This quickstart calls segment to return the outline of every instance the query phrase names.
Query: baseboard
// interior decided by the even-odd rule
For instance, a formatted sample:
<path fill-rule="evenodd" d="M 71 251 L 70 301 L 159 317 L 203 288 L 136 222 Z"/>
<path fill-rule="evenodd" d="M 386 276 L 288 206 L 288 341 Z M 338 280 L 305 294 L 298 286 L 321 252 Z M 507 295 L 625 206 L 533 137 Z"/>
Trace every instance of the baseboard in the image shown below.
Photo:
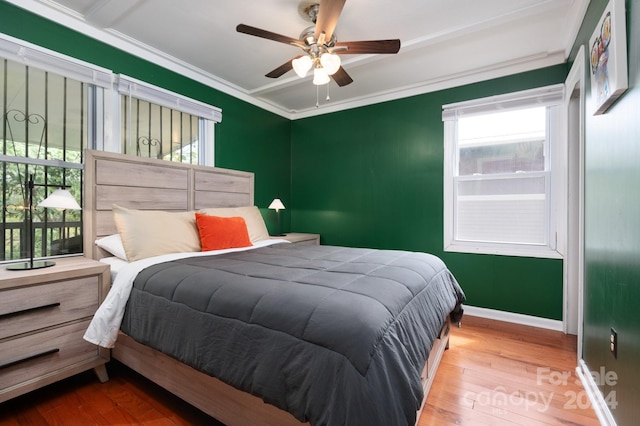
<path fill-rule="evenodd" d="M 615 421 L 604 397 L 599 389 L 591 372 L 588 368 L 585 362 L 581 359 L 578 366 L 576 368 L 576 372 L 581 381 L 593 408 L 602 426 L 617 426 Z"/>
<path fill-rule="evenodd" d="M 562 321 L 514 313 L 472 306 L 464 305 L 464 313 L 468 315 L 473 316 L 490 319 L 537 327 L 557 331 L 563 331 L 563 325 Z M 464 324 L 464 317 L 462 321 Z"/>

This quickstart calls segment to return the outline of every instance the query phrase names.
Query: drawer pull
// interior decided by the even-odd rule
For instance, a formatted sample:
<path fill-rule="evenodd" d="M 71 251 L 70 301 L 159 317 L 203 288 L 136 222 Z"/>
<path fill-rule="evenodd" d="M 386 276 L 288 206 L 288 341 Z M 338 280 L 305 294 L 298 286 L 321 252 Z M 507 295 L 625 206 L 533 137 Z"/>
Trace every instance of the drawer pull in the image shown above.
<path fill-rule="evenodd" d="M 55 302 L 57 303 L 53 303 L 45 305 L 34 307 L 29 308 L 14 312 L 4 314 L 0 314 L 0 319 L 3 319 L 12 317 L 24 314 L 26 313 L 38 311 L 50 309 L 60 306 L 60 302 Z"/>
<path fill-rule="evenodd" d="M 10 361 L 4 364 L 0 364 L 0 370 L 11 367 L 18 364 L 49 355 L 60 352 L 60 348 L 55 348 L 43 352 L 34 354 L 17 360 Z"/>

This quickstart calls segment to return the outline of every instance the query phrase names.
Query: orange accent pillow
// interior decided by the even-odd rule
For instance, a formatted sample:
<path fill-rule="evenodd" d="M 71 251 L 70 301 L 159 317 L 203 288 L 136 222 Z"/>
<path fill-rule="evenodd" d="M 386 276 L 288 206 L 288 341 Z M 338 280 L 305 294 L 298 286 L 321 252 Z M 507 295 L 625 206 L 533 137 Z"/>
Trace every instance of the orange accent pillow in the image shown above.
<path fill-rule="evenodd" d="M 221 249 L 247 247 L 252 246 L 249 236 L 245 220 L 241 217 L 227 217 L 211 216 L 198 213 L 195 213 L 197 226 L 199 233 L 202 251 L 220 250 Z"/>

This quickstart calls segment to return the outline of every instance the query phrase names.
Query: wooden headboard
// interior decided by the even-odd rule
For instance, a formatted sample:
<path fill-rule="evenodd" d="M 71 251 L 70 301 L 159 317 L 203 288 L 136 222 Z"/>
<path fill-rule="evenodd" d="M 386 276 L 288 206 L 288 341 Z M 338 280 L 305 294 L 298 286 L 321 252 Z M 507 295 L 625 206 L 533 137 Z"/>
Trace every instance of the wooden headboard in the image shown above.
<path fill-rule="evenodd" d="M 117 229 L 113 220 L 112 207 L 114 203 L 124 207 L 143 210 L 191 211 L 209 207 L 227 207 L 250 206 L 254 204 L 254 173 L 179 163 L 92 150 L 86 150 L 84 176 L 83 236 L 84 254 L 88 258 L 99 259 L 109 255 L 93 244 L 97 238 L 117 233 Z"/>

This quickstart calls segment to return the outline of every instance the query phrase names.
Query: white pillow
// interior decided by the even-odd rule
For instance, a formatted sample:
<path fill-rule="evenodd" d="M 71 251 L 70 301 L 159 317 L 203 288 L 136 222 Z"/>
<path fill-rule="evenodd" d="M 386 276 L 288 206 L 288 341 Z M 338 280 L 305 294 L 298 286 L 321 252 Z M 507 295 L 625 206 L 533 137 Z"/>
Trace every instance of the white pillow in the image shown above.
<path fill-rule="evenodd" d="M 122 240 L 119 234 L 114 234 L 109 236 L 101 238 L 95 241 L 95 244 L 102 249 L 107 251 L 113 255 L 121 259 L 126 261 L 127 259 L 126 253 L 123 245 Z"/>
<path fill-rule="evenodd" d="M 262 240 L 269 239 L 269 234 L 259 209 L 255 206 L 243 206 L 244 207 L 209 208 L 201 209 L 199 212 L 207 215 L 223 217 L 243 217 L 246 223 L 250 241 L 254 243 Z"/>

